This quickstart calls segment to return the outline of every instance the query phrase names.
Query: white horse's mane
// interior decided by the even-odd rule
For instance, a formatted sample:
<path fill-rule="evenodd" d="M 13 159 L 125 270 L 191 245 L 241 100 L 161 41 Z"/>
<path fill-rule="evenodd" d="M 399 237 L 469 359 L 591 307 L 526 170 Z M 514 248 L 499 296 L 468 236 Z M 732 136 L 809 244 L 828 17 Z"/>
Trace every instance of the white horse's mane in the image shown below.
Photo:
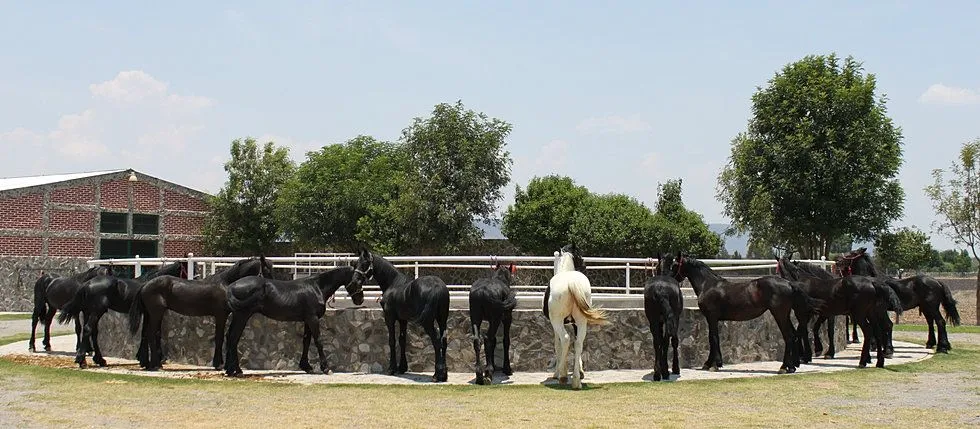
<path fill-rule="evenodd" d="M 562 251 L 559 262 L 556 267 L 554 271 L 555 275 L 562 272 L 574 271 L 575 269 L 573 255 L 571 252 L 566 252 Z"/>

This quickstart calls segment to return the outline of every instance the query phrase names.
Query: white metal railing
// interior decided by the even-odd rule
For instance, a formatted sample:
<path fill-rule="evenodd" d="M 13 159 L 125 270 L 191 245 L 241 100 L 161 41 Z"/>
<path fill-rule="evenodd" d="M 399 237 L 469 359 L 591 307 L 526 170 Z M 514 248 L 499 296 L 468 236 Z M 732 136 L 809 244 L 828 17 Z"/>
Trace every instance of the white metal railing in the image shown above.
<path fill-rule="evenodd" d="M 488 264 L 497 262 L 516 263 L 520 269 L 554 270 L 560 259 L 557 251 L 554 256 L 396 256 L 384 257 L 397 268 L 411 270 L 417 279 L 422 268 L 462 269 L 487 269 Z M 152 258 L 98 259 L 87 261 L 90 267 L 97 265 L 117 265 L 134 266 L 135 276 L 141 275 L 143 266 L 160 266 L 178 261 L 187 262 L 187 278 L 202 277 L 213 274 L 221 267 L 231 266 L 243 257 L 197 257 L 191 253 L 185 258 Z M 625 272 L 624 283 L 620 285 L 596 285 L 592 287 L 596 294 L 642 294 L 642 287 L 636 288 L 631 286 L 631 274 L 637 270 L 652 270 L 659 262 L 653 258 L 584 257 L 589 270 L 621 270 Z M 299 255 L 288 257 L 266 257 L 275 268 L 292 270 L 294 279 L 357 261 L 356 254 L 336 254 L 324 256 Z M 700 259 L 716 271 L 728 271 L 773 269 L 777 266 L 773 259 Z M 515 285 L 511 287 L 520 296 L 541 296 L 546 285 Z M 458 296 L 468 294 L 470 285 L 449 284 L 451 295 Z M 380 296 L 380 290 L 377 285 L 364 285 L 365 294 L 369 296 Z M 835 263 L 822 258 L 818 260 L 808 260 L 802 261 L 816 264 L 825 268 Z M 338 298 L 346 298 L 346 291 L 338 290 Z M 520 263 L 551 263 L 548 265 L 520 265 Z"/>

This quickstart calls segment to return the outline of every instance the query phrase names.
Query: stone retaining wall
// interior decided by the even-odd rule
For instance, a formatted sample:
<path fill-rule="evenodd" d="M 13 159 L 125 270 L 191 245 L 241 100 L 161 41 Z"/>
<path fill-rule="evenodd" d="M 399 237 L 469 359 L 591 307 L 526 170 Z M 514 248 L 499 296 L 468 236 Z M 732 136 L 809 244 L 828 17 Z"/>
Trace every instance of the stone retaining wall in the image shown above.
<path fill-rule="evenodd" d="M 387 332 L 380 309 L 329 309 L 321 322 L 321 335 L 330 368 L 337 371 L 382 373 L 387 368 L 388 354 Z M 586 339 L 583 359 L 586 370 L 653 368 L 652 336 L 642 309 L 608 309 L 611 325 L 590 328 Z M 243 369 L 296 369 L 302 348 L 303 327 L 300 323 L 278 322 L 256 314 L 249 322 L 240 344 Z M 782 359 L 783 341 L 771 315 L 767 314 L 749 322 L 721 322 L 720 335 L 724 363 L 731 363 Z M 515 310 L 512 331 L 512 365 L 515 371 L 544 371 L 554 357 L 553 332 L 540 310 Z M 213 351 L 214 319 L 182 316 L 171 312 L 165 318 L 165 344 L 168 361 L 209 366 Z M 681 367 L 700 367 L 708 356 L 707 325 L 697 309 L 686 309 L 681 317 L 680 336 Z M 467 310 L 451 310 L 449 321 L 448 367 L 451 372 L 473 371 L 474 353 L 468 327 L 469 319 Z M 129 335 L 124 315 L 109 312 L 100 323 L 100 341 L 105 355 L 133 358 L 136 338 Z M 434 357 L 431 344 L 420 327 L 410 324 L 408 355 L 410 372 L 425 372 L 434 370 Z M 838 350 L 845 346 L 843 318 L 839 316 L 837 332 Z M 317 367 L 316 351 L 311 349 L 311 362 Z"/>
<path fill-rule="evenodd" d="M 33 289 L 36 281 L 42 273 L 53 273 L 66 276 L 88 269 L 85 259 L 73 258 L 39 257 L 0 257 L 0 311 L 33 311 Z"/>

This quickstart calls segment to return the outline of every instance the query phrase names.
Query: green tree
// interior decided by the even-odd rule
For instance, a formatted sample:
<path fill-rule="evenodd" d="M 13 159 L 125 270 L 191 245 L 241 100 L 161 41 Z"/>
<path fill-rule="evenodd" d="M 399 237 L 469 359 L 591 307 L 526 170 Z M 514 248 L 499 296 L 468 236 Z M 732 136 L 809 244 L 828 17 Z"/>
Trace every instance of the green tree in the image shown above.
<path fill-rule="evenodd" d="M 371 212 L 372 207 L 386 205 L 397 196 L 408 167 L 405 151 L 396 144 L 380 141 L 368 136 L 358 136 L 342 144 L 333 144 L 307 154 L 307 160 L 301 164 L 283 192 L 281 206 L 287 229 L 300 245 L 311 248 L 352 249 L 357 242 L 358 222 Z"/>
<path fill-rule="evenodd" d="M 776 259 L 776 253 L 771 245 L 766 240 L 760 239 L 750 236 L 746 253 L 746 258 L 751 259 Z"/>
<path fill-rule="evenodd" d="M 205 247 L 214 255 L 231 254 L 243 255 L 268 254 L 274 252 L 274 245 L 283 235 L 282 223 L 277 208 L 277 203 L 285 184 L 292 177 L 294 165 L 288 156 L 288 148 L 276 147 L 273 142 L 267 142 L 260 148 L 255 139 L 250 138 L 233 140 L 230 151 L 231 159 L 223 166 L 228 175 L 228 180 L 218 194 L 209 200 L 210 210 L 204 224 Z"/>
<path fill-rule="evenodd" d="M 372 205 L 371 213 L 358 223 L 362 231 L 358 236 L 390 250 L 426 254 L 452 250 L 480 239 L 480 230 L 473 223 L 474 219 L 489 220 L 502 196 L 502 189 L 509 181 L 512 161 L 504 146 L 512 125 L 465 108 L 461 101 L 454 104 L 437 104 L 429 118 L 416 118 L 410 126 L 403 130 L 401 141 L 408 158 L 409 169 L 396 197 L 386 205 Z"/>
<path fill-rule="evenodd" d="M 634 198 L 621 194 L 607 194 L 605 195 L 589 195 L 576 211 L 571 228 L 570 239 L 575 241 L 578 248 L 587 254 L 615 257 L 638 257 L 654 255 L 656 250 L 653 245 L 653 215 L 649 209 Z"/>
<path fill-rule="evenodd" d="M 934 209 L 940 218 L 932 224 L 936 231 L 965 246 L 969 249 L 975 261 L 980 261 L 977 252 L 977 246 L 980 239 L 980 171 L 977 166 L 980 162 L 980 138 L 962 145 L 958 160 L 953 162 L 948 172 L 952 176 L 947 179 L 942 169 L 933 170 L 934 183 L 925 188 L 926 195 L 932 200 Z M 978 270 L 976 305 L 978 312 L 976 323 L 980 326 L 980 270 Z"/>
<path fill-rule="evenodd" d="M 949 249 L 941 252 L 936 252 L 936 257 L 939 261 L 938 266 L 942 268 L 942 271 L 948 271 L 952 272 L 965 273 L 971 270 L 972 266 L 971 258 L 966 250 L 961 250 Z"/>
<path fill-rule="evenodd" d="M 875 241 L 875 257 L 885 269 L 906 269 L 917 270 L 929 263 L 933 250 L 929 242 L 929 237 L 924 233 L 916 228 L 903 227 L 893 232 L 882 232 Z"/>
<path fill-rule="evenodd" d="M 682 180 L 669 180 L 662 184 L 658 185 L 658 199 L 651 225 L 650 237 L 651 243 L 655 251 L 667 254 L 681 250 L 693 256 L 703 258 L 711 258 L 718 254 L 724 242 L 719 235 L 710 230 L 699 213 L 686 209 L 682 199 Z"/>
<path fill-rule="evenodd" d="M 885 97 L 875 95 L 876 81 L 874 74 L 864 74 L 862 65 L 851 57 L 841 60 L 836 55 L 809 56 L 786 66 L 752 96 L 752 114 L 747 131 L 734 137 L 729 162 L 719 176 L 718 197 L 737 232 L 748 232 L 773 244 L 786 244 L 810 257 L 827 254 L 828 243 L 842 236 L 863 240 L 872 238 L 902 214 L 904 193 L 896 177 L 902 161 L 901 132 L 886 114 Z"/>
<path fill-rule="evenodd" d="M 576 210 L 590 194 L 586 188 L 578 185 L 569 177 L 552 175 L 532 178 L 526 188 L 516 187 L 515 201 L 503 215 L 501 231 L 507 238 L 523 252 L 536 255 L 548 255 L 568 243 Z"/>
<path fill-rule="evenodd" d="M 732 255 L 732 259 L 743 259 L 743 258 L 739 251 L 737 250 L 735 251 L 734 251 Z"/>

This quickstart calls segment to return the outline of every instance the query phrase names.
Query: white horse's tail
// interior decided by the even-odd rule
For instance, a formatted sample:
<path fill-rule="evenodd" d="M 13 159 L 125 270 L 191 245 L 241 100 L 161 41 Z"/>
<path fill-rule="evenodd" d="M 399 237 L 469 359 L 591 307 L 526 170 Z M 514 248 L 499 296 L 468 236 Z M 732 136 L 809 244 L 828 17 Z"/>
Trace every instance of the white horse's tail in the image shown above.
<path fill-rule="evenodd" d="M 569 288 L 569 292 L 574 300 L 575 304 L 582 313 L 586 317 L 587 323 L 601 325 L 610 323 L 607 317 L 606 311 L 600 308 L 593 308 L 587 301 L 583 293 L 577 288 Z"/>

